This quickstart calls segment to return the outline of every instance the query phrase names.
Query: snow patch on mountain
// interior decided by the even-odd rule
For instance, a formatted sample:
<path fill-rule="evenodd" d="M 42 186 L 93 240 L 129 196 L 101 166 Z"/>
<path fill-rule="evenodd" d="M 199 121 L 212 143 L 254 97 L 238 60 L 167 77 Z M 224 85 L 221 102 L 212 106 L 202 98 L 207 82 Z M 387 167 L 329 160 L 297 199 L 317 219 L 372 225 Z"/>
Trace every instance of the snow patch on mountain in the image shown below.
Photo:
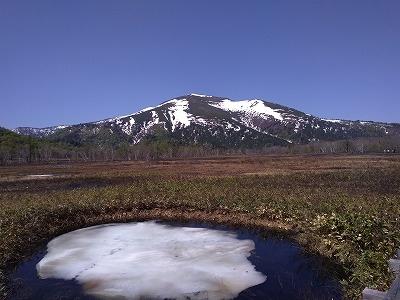
<path fill-rule="evenodd" d="M 240 131 L 241 127 L 235 124 L 235 125 L 229 122 L 226 122 L 225 124 L 225 128 L 229 130 L 230 129 L 232 129 L 237 132 Z"/>
<path fill-rule="evenodd" d="M 129 122 L 126 122 L 121 125 L 119 126 L 121 126 L 121 130 L 125 133 L 129 135 L 132 133 L 132 128 L 136 122 L 134 118 L 132 117 L 130 117 L 128 121 Z M 121 124 L 119 123 L 117 122 L 117 124 Z M 121 119 L 120 122 L 122 122 Z"/>
<path fill-rule="evenodd" d="M 194 96 L 201 97 L 205 97 L 210 98 L 214 96 L 212 96 L 200 94 L 192 93 L 189 95 Z"/>
<path fill-rule="evenodd" d="M 344 121 L 339 119 L 320 119 L 327 122 L 336 123 L 344 123 Z"/>
<path fill-rule="evenodd" d="M 70 126 L 66 125 L 61 125 L 54 127 L 55 130 L 68 128 Z"/>
<path fill-rule="evenodd" d="M 173 132 L 175 128 L 181 124 L 184 127 L 188 126 L 191 124 L 191 120 L 193 120 L 193 115 L 187 112 L 188 107 L 189 103 L 186 99 L 179 100 L 176 99 L 169 101 L 169 103 L 173 103 L 173 106 L 169 107 L 168 111 L 172 125 Z"/>
<path fill-rule="evenodd" d="M 244 112 L 247 114 L 258 114 L 266 116 L 271 116 L 278 120 L 283 120 L 283 116 L 278 109 L 274 109 L 268 106 L 261 100 L 256 100 L 258 99 L 251 100 L 233 101 L 229 99 L 226 99 L 216 103 L 210 103 L 210 105 L 227 111 L 236 112 Z"/>
<path fill-rule="evenodd" d="M 139 132 L 134 136 L 133 140 L 134 144 L 135 144 L 139 143 L 142 139 L 142 138 L 146 136 L 152 128 L 154 126 L 161 123 L 159 119 L 158 113 L 155 111 L 151 111 L 152 117 L 153 118 L 149 121 L 144 123 Z"/>

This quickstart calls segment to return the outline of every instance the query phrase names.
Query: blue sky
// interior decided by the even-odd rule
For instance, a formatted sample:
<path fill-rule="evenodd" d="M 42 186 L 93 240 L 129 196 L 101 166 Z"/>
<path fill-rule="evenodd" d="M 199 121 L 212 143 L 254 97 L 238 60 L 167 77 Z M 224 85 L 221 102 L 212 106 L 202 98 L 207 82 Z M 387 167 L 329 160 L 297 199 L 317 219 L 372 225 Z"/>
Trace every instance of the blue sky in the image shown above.
<path fill-rule="evenodd" d="M 134 112 L 144 107 L 154 105 L 171 98 L 193 92 L 240 99 L 260 98 L 296 108 L 322 117 L 400 122 L 400 1 L 338 0 L 333 1 L 281 0 L 277 1 L 169 0 L 118 1 L 88 0 L 48 1 L 0 0 L 0 126 L 11 128 L 18 126 L 44 126 L 85 122 Z"/>

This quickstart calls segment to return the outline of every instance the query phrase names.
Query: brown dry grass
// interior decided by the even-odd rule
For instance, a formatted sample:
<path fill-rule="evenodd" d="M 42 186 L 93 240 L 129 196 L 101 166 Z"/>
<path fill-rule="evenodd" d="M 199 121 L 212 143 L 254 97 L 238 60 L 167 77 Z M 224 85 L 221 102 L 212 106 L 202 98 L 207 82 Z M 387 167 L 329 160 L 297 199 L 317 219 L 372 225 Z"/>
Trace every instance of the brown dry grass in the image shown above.
<path fill-rule="evenodd" d="M 189 159 L 151 161 L 138 161 L 78 163 L 45 164 L 13 166 L 6 166 L 0 167 L 0 181 L 6 181 L 24 179 L 29 175 L 36 174 L 52 174 L 60 177 L 79 176 L 87 176 L 101 174 L 117 174 L 121 175 L 150 174 L 168 176 L 172 175 L 191 176 L 220 176 L 250 174 L 289 174 L 295 172 L 331 172 L 339 170 L 355 170 L 373 168 L 389 168 L 400 167 L 400 160 L 398 156 L 392 155 L 319 155 L 272 155 L 232 156 Z"/>
<path fill-rule="evenodd" d="M 340 278 L 348 298 L 357 298 L 364 286 L 385 289 L 392 279 L 387 271 L 387 259 L 391 257 L 400 243 L 399 221 L 400 207 L 400 156 L 369 156 L 320 155 L 272 156 L 239 156 L 186 160 L 174 160 L 151 162 L 118 162 L 0 167 L 0 286 L 5 283 L 5 271 L 54 236 L 78 228 L 95 224 L 145 219 L 155 219 L 186 221 L 195 220 L 251 228 L 283 234 L 297 240 L 309 251 L 323 256 L 339 267 Z M 32 179 L 25 176 L 33 174 L 56 174 L 53 178 Z"/>

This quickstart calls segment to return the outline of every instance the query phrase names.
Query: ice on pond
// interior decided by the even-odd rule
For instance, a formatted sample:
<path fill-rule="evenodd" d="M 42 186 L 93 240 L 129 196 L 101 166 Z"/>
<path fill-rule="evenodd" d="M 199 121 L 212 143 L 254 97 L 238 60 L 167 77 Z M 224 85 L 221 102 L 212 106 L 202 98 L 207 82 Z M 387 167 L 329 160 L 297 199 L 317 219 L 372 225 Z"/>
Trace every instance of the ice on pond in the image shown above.
<path fill-rule="evenodd" d="M 46 256 L 36 265 L 40 278 L 74 279 L 82 284 L 86 293 L 101 298 L 134 299 L 230 299 L 249 287 L 263 283 L 267 277 L 257 271 L 247 258 L 254 247 L 253 240 L 238 240 L 234 234 L 225 231 L 202 228 L 180 227 L 165 225 L 154 222 L 139 222 L 137 223 L 113 224 L 96 226 L 77 230 L 58 237 L 49 242 Z"/>

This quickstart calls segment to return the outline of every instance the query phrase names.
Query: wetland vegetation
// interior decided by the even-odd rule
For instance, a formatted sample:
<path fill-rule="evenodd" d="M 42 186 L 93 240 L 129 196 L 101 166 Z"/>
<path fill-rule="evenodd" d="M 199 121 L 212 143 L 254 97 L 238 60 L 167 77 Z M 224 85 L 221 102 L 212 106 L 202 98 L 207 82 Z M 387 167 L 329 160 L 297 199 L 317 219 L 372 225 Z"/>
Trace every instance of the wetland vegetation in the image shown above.
<path fill-rule="evenodd" d="M 2 167 L 0 174 L 0 294 L 6 296 L 8 272 L 20 262 L 31 255 L 53 237 L 82 227 L 106 223 L 153 219 L 176 221 L 202 221 L 254 229 L 294 240 L 302 245 L 307 251 L 318 255 L 326 260 L 341 283 L 345 298 L 358 299 L 364 286 L 386 290 L 393 277 L 387 269 L 387 260 L 393 256 L 400 243 L 400 157 L 394 155 L 360 156 L 332 155 L 317 155 L 257 156 L 253 155 L 185 160 L 170 160 L 147 162 L 123 162 L 13 166 Z M 28 177 L 33 174 L 38 175 L 53 174 L 49 177 Z"/>

